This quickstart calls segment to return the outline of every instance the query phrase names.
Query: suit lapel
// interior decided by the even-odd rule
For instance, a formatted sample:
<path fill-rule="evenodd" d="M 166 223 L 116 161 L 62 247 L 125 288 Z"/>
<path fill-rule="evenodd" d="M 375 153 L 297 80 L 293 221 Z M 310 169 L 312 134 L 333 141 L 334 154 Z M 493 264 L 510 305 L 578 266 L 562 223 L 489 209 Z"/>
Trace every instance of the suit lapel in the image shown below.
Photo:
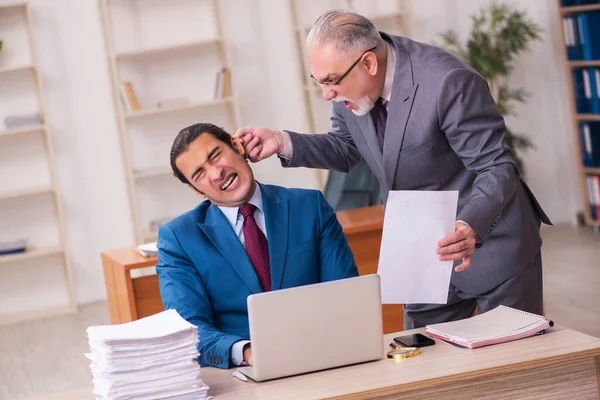
<path fill-rule="evenodd" d="M 375 160 L 383 175 L 383 160 L 377 137 L 376 129 L 374 125 L 373 119 L 370 112 L 364 115 L 356 117 L 365 139 L 370 149 Z"/>
<path fill-rule="evenodd" d="M 410 56 L 406 50 L 402 43 L 402 38 L 381 33 L 383 38 L 391 44 L 396 49 L 396 64 L 388 113 L 383 153 L 383 168 L 388 188 L 393 190 L 401 150 L 405 134 L 407 123 L 412 107 L 414 99 L 418 86 L 414 81 Z"/>
<path fill-rule="evenodd" d="M 210 205 L 207 210 L 204 223 L 197 222 L 199 226 L 217 249 L 218 249 L 248 287 L 252 293 L 260 293 L 262 290 L 256 273 L 248 257 L 246 252 L 227 219 L 217 206 Z"/>
<path fill-rule="evenodd" d="M 288 241 L 289 217 L 288 202 L 278 196 L 274 189 L 266 186 L 260 185 L 262 190 L 263 204 L 267 234 L 271 274 L 271 284 L 272 290 L 276 290 L 281 289 L 283 276 L 284 275 Z"/>
<path fill-rule="evenodd" d="M 386 126 L 385 138 L 383 152 L 383 166 L 388 187 L 393 188 L 403 141 L 405 134 L 408 118 L 410 114 L 415 95 L 418 85 L 414 85 L 407 88 L 401 87 L 393 87 L 392 93 Z"/>

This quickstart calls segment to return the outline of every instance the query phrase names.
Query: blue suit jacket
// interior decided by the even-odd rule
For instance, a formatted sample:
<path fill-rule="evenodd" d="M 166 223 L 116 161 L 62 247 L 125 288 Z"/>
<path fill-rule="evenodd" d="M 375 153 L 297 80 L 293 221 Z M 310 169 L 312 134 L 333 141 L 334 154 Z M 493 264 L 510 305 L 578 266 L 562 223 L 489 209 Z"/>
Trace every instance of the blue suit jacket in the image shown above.
<path fill-rule="evenodd" d="M 237 340 L 250 339 L 246 299 L 251 294 L 261 292 L 259 280 L 242 245 L 228 221 L 219 208 L 205 201 L 192 210 L 165 224 L 160 229 L 158 239 L 158 264 L 156 268 L 159 280 L 162 299 L 165 309 L 175 309 L 184 318 L 199 327 L 199 337 L 200 365 L 231 368 L 230 349 Z M 350 277 L 358 275 L 352 252 L 334 212 L 319 190 L 290 189 L 267 185 L 261 185 L 269 249 L 272 285 L 272 290 L 287 288 Z"/>

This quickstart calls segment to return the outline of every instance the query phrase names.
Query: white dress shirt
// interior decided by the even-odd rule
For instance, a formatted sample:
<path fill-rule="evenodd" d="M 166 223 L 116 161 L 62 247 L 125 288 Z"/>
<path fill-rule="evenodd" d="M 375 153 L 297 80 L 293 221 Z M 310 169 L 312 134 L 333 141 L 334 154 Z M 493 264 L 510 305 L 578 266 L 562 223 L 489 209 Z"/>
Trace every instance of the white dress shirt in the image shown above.
<path fill-rule="evenodd" d="M 239 212 L 239 207 L 233 207 L 217 206 L 223 213 L 231 225 L 244 248 L 245 248 L 245 243 L 243 231 L 243 225 L 244 217 Z M 254 193 L 248 202 L 256 207 L 254 214 L 255 220 L 260 230 L 267 236 L 266 226 L 263 206 L 262 193 L 258 184 Z M 231 349 L 231 359 L 233 364 L 237 366 L 244 364 L 243 355 L 243 347 L 251 341 L 245 340 L 241 340 L 234 343 Z"/>

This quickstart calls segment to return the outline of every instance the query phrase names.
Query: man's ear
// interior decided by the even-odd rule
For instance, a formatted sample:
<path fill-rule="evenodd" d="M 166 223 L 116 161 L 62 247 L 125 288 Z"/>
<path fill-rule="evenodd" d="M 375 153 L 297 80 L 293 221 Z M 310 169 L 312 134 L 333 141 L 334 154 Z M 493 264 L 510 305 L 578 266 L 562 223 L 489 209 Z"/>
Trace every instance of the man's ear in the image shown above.
<path fill-rule="evenodd" d="M 365 66 L 366 72 L 373 76 L 377 75 L 378 67 L 378 60 L 375 52 L 370 52 L 365 55 L 365 56 L 362 62 Z"/>
<path fill-rule="evenodd" d="M 242 139 L 238 137 L 231 137 L 231 143 L 235 152 L 245 158 L 245 150 L 244 148 Z"/>

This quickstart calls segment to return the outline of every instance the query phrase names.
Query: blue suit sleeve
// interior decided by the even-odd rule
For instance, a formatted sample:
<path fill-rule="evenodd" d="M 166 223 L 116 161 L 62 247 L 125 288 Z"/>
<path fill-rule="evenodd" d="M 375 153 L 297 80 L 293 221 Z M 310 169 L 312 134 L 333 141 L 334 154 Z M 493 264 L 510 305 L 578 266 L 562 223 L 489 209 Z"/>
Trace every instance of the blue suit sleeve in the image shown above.
<path fill-rule="evenodd" d="M 174 309 L 185 319 L 198 327 L 199 337 L 198 349 L 200 353 L 199 363 L 203 366 L 213 366 L 221 368 L 232 368 L 230 357 L 231 346 L 236 342 L 245 338 L 223 333 L 214 327 L 212 306 L 202 278 L 183 250 L 173 230 L 167 224 L 160 227 L 158 243 L 158 262 L 156 269 L 158 276 L 161 296 L 165 309 Z"/>
<path fill-rule="evenodd" d="M 349 246 L 345 235 L 333 209 L 325 199 L 320 191 L 317 191 L 317 202 L 319 206 L 319 214 L 321 225 L 319 240 L 320 276 L 320 281 L 322 282 L 335 280 L 358 276 L 358 271 L 355 263 L 353 254 Z"/>

